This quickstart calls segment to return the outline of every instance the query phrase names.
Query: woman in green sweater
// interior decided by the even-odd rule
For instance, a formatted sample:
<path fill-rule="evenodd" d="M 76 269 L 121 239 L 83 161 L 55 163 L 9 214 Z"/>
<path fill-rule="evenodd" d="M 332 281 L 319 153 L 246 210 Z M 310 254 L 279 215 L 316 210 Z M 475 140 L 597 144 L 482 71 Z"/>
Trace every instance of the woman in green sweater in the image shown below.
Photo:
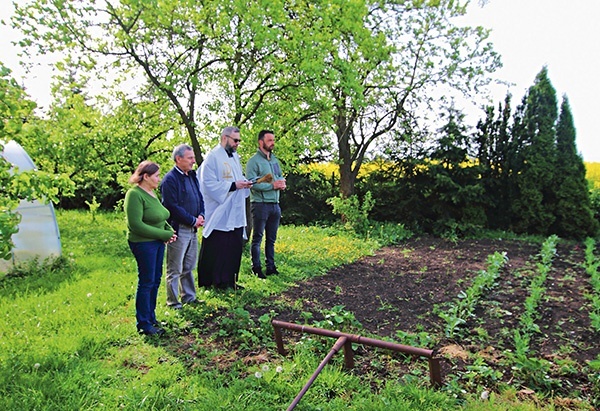
<path fill-rule="evenodd" d="M 142 161 L 128 182 L 136 185 L 128 190 L 125 197 L 124 207 L 127 221 L 129 246 L 137 262 L 138 270 L 138 283 L 136 295 L 136 315 L 138 332 L 148 335 L 160 335 L 164 333 L 163 329 L 159 327 L 156 319 L 155 312 L 158 291 L 161 279 L 165 244 L 176 240 L 175 232 L 166 221 L 171 213 L 161 204 L 154 191 L 159 186 L 160 180 L 159 167 L 156 163 L 149 161 Z"/>

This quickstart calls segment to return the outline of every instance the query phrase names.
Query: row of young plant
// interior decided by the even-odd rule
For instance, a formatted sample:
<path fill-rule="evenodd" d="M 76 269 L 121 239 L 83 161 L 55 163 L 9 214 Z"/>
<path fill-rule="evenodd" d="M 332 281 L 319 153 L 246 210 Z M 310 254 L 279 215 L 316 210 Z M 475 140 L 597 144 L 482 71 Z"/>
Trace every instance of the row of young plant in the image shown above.
<path fill-rule="evenodd" d="M 586 272 L 590 277 L 590 282 L 592 287 L 592 291 L 586 295 L 591 305 L 589 314 L 592 328 L 597 332 L 600 332 L 600 274 L 597 269 L 600 265 L 600 258 L 595 255 L 596 241 L 592 238 L 585 239 L 585 266 Z M 600 392 L 600 355 L 595 360 L 589 361 L 590 373 L 590 380 L 594 385 L 595 391 Z"/>
<path fill-rule="evenodd" d="M 464 328 L 460 327 L 466 323 L 468 318 L 472 317 L 477 306 L 487 291 L 492 289 L 496 284 L 501 269 L 508 260 L 506 252 L 496 252 L 487 257 L 486 263 L 487 267 L 485 270 L 480 270 L 469 288 L 460 292 L 455 300 L 451 303 L 449 308 L 442 310 L 436 307 L 435 311 L 445 322 L 445 337 L 452 338 L 463 336 Z"/>
<path fill-rule="evenodd" d="M 524 309 L 519 320 L 519 325 L 512 334 L 515 351 L 506 351 L 506 360 L 519 378 L 533 387 L 548 388 L 555 383 L 547 376 L 552 364 L 548 361 L 528 355 L 531 339 L 533 335 L 540 332 L 540 328 L 536 323 L 540 312 L 538 308 L 546 290 L 544 284 L 552 267 L 552 261 L 556 253 L 558 237 L 554 235 L 547 238 L 542 245 L 540 253 L 540 260 L 536 266 L 536 273 L 529 285 L 529 293 L 524 303 Z M 469 330 L 461 326 L 467 323 L 468 319 L 474 317 L 475 308 L 484 300 L 486 291 L 492 290 L 497 283 L 501 270 L 508 259 L 506 253 L 495 252 L 487 257 L 485 270 L 481 270 L 475 278 L 469 288 L 459 293 L 456 299 L 442 309 L 437 305 L 434 310 L 445 322 L 445 337 L 465 339 Z M 483 358 L 477 357 L 461 376 L 474 378 L 480 381 L 486 380 L 486 376 L 496 382 L 501 376 L 488 365 Z"/>
<path fill-rule="evenodd" d="M 590 314 L 589 314 L 592 326 L 595 331 L 600 332 L 600 275 L 598 268 L 600 265 L 600 259 L 595 254 L 596 241 L 592 238 L 587 238 L 585 241 L 585 268 L 587 273 L 590 277 L 590 282 L 592 287 L 592 291 L 586 295 L 591 305 Z"/>
<path fill-rule="evenodd" d="M 546 291 L 545 283 L 552 266 L 553 259 L 556 254 L 556 248 L 559 236 L 553 235 L 546 239 L 542 245 L 540 253 L 540 260 L 536 265 L 536 274 L 532 279 L 529 286 L 529 294 L 524 303 L 524 310 L 519 319 L 519 327 L 513 331 L 514 352 L 508 352 L 508 358 L 513 364 L 513 368 L 516 372 L 517 376 L 521 378 L 531 386 L 537 388 L 551 389 L 555 382 L 547 376 L 552 364 L 546 360 L 528 355 L 531 339 L 534 334 L 540 333 L 540 328 L 536 322 L 539 318 L 541 312 L 538 307 Z"/>

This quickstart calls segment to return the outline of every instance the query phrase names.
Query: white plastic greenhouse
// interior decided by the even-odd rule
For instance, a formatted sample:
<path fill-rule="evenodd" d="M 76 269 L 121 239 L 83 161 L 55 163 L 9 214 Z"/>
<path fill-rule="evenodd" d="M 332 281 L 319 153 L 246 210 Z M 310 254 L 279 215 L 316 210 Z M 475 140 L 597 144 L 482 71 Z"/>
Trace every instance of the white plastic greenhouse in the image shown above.
<path fill-rule="evenodd" d="M 61 246 L 60 235 L 52 203 L 44 204 L 39 201 L 28 201 L 22 200 L 17 210 L 22 217 L 19 227 L 19 232 L 12 237 L 15 246 L 12 252 L 12 260 L 0 260 L 0 271 L 4 271 L 15 263 L 25 261 L 37 257 L 41 260 L 50 256 L 59 256 L 61 252 Z M 17 142 L 10 141 L 4 145 L 4 149 L 0 155 L 20 171 L 36 169 L 33 161 L 24 149 Z"/>

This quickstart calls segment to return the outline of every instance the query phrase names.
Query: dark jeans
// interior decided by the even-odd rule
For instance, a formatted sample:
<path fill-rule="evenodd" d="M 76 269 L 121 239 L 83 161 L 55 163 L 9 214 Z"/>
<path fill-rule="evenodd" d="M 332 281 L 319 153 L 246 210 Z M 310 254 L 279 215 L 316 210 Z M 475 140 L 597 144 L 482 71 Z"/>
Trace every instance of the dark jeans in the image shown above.
<path fill-rule="evenodd" d="M 278 203 L 267 203 L 253 202 L 251 206 L 253 221 L 253 231 L 251 247 L 252 267 L 261 267 L 260 247 L 263 235 L 266 232 L 265 249 L 265 257 L 267 269 L 275 269 L 274 250 L 274 246 L 276 239 L 281 216 L 281 210 Z"/>
<path fill-rule="evenodd" d="M 162 241 L 139 242 L 129 242 L 130 248 L 137 262 L 138 270 L 138 283 L 136 295 L 136 312 L 137 326 L 138 330 L 147 330 L 157 323 L 155 312 L 158 292 L 161 280 L 165 245 Z"/>

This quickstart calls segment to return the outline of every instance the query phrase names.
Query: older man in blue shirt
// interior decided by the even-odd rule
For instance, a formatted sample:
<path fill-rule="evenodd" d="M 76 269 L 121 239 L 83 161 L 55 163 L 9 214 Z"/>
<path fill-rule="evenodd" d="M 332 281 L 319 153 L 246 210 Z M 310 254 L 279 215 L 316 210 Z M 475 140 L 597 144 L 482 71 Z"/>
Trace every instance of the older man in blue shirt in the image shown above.
<path fill-rule="evenodd" d="M 169 224 L 176 230 L 178 240 L 167 245 L 167 272 L 166 276 L 167 298 L 167 306 L 176 309 L 182 308 L 182 304 L 193 304 L 197 302 L 195 283 L 192 271 L 197 262 L 198 248 L 197 229 L 204 224 L 204 203 L 196 173 L 193 169 L 195 162 L 194 150 L 189 145 L 183 144 L 176 147 L 173 151 L 173 158 L 175 165 L 164 177 L 160 186 L 163 204 L 170 212 Z"/>

